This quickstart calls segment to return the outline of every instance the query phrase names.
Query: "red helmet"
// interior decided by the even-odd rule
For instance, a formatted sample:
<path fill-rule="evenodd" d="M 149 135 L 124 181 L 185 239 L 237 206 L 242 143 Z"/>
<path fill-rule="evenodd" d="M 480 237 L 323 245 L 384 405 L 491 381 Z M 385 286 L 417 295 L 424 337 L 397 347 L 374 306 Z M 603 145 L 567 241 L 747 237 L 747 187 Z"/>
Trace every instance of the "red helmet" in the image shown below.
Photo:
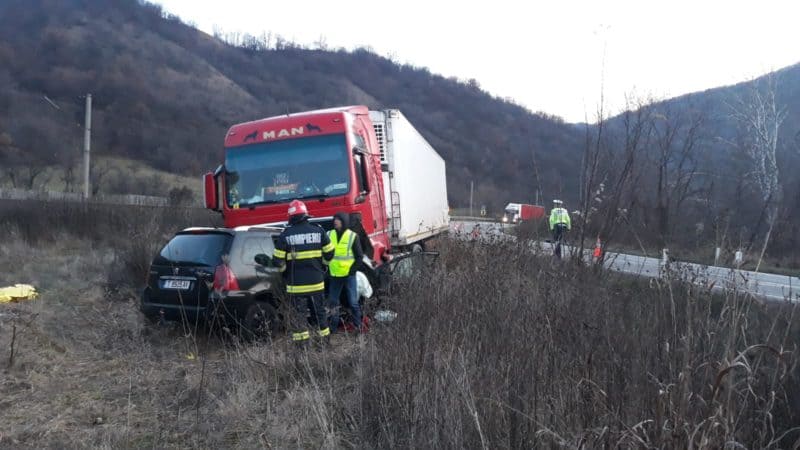
<path fill-rule="evenodd" d="M 305 203 L 299 200 L 294 200 L 289 204 L 288 213 L 289 217 L 300 215 L 307 215 L 308 211 Z"/>

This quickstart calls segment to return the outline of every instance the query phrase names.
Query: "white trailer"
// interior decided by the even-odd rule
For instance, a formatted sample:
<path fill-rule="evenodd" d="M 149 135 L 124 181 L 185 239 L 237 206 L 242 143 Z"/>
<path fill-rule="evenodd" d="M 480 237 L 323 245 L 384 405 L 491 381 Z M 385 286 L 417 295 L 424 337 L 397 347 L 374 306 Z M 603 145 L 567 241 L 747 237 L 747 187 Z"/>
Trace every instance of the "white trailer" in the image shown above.
<path fill-rule="evenodd" d="M 449 210 L 447 195 L 445 162 L 435 150 L 402 114 L 399 110 L 390 109 L 379 111 L 370 111 L 370 118 L 374 126 L 380 148 L 383 179 L 392 245 L 398 247 L 407 247 L 447 231 L 449 227 Z"/>

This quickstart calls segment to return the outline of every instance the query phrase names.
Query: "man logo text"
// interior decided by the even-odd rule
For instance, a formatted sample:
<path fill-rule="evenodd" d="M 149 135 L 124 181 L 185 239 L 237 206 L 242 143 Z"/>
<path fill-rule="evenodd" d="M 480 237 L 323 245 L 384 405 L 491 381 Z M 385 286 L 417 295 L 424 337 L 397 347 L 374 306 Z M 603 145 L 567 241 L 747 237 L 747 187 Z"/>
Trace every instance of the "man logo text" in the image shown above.
<path fill-rule="evenodd" d="M 294 127 L 289 129 L 273 130 L 263 132 L 263 140 L 268 140 L 293 136 L 303 135 L 305 128 L 303 127 Z"/>

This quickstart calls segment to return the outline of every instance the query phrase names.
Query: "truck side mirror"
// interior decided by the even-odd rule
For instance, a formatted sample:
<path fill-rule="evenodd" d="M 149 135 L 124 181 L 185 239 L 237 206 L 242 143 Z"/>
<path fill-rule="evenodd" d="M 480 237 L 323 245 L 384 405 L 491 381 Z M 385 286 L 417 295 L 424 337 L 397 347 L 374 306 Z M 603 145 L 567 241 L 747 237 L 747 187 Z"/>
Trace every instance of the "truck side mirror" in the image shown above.
<path fill-rule="evenodd" d="M 362 170 L 362 175 L 361 175 L 364 181 L 363 186 L 363 192 L 365 193 L 369 193 L 370 191 L 370 184 L 367 166 L 368 164 L 364 161 L 362 161 L 361 172 Z"/>
<path fill-rule="evenodd" d="M 218 186 L 217 177 L 213 173 L 209 172 L 204 175 L 204 191 L 205 207 L 210 210 L 219 211 Z"/>
<path fill-rule="evenodd" d="M 368 166 L 368 159 L 369 155 L 362 149 L 358 147 L 353 147 L 353 159 L 355 164 L 355 168 L 358 186 L 360 193 L 359 197 L 356 199 L 356 203 L 361 203 L 365 200 L 358 201 L 358 199 L 369 193 L 370 189 Z"/>

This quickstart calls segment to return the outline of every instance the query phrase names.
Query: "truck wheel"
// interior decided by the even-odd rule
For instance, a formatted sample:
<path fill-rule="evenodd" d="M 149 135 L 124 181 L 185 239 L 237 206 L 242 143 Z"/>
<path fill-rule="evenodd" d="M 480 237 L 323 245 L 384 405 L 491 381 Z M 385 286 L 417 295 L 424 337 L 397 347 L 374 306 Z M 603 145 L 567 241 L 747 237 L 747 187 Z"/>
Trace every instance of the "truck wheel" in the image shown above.
<path fill-rule="evenodd" d="M 418 243 L 417 243 L 412 246 L 411 251 L 413 253 L 419 253 L 424 251 L 424 248 L 422 244 Z"/>
<path fill-rule="evenodd" d="M 271 304 L 264 302 L 254 302 L 247 310 L 244 320 L 244 328 L 245 336 L 249 338 L 267 338 L 275 336 L 280 332 L 280 321 L 276 310 Z"/>

